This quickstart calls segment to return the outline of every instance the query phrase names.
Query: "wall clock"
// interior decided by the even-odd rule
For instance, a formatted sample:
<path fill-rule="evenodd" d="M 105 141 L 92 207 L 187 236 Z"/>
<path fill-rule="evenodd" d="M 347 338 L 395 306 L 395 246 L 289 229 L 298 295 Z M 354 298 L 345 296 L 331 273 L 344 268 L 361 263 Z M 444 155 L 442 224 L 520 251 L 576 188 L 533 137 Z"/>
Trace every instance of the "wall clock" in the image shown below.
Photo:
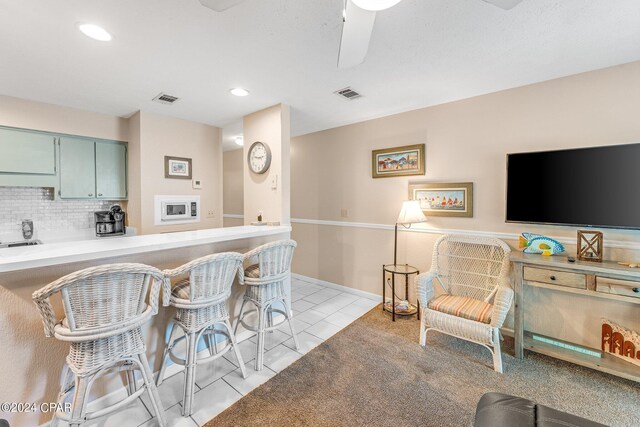
<path fill-rule="evenodd" d="M 251 171 L 257 174 L 263 174 L 269 169 L 271 161 L 271 152 L 269 146 L 265 143 L 257 141 L 250 146 L 248 153 L 247 162 L 248 160 L 248 165 Z"/>

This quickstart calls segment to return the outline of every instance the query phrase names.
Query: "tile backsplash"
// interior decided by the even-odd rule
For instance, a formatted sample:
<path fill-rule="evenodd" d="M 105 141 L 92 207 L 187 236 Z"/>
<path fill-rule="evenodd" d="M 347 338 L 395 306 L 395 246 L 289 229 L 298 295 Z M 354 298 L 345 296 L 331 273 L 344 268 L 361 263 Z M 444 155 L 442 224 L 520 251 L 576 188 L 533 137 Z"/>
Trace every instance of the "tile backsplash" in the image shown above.
<path fill-rule="evenodd" d="M 54 189 L 37 187 L 0 187 L 0 234 L 13 234 L 20 231 L 20 224 L 23 219 L 32 219 L 36 233 L 40 230 L 45 231 L 58 231 L 65 232 L 84 231 L 94 228 L 94 211 L 107 210 L 117 202 L 102 200 L 66 200 L 54 199 Z"/>

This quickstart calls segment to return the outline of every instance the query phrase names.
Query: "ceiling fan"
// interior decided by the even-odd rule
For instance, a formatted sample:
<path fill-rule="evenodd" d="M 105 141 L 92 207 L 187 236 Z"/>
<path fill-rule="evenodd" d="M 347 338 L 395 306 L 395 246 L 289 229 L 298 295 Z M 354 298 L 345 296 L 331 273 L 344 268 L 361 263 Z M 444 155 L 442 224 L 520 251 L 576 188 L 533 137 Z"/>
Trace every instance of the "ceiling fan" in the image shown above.
<path fill-rule="evenodd" d="M 345 0 L 345 5 L 343 15 L 343 28 L 338 60 L 338 68 L 350 68 L 362 63 L 366 56 L 377 12 L 387 9 L 397 4 L 402 0 Z M 494 5 L 503 9 L 508 10 L 519 4 L 522 0 L 481 0 L 487 3 Z"/>
<path fill-rule="evenodd" d="M 199 0 L 202 5 L 213 10 L 217 12 L 221 12 L 243 2 L 245 0 Z"/>
<path fill-rule="evenodd" d="M 343 27 L 338 59 L 338 68 L 350 68 L 362 63 L 366 56 L 375 21 L 376 12 L 390 8 L 402 0 L 344 0 L 343 19 Z M 221 12 L 242 2 L 245 0 L 199 0 L 202 5 L 217 12 Z M 487 3 L 494 5 L 503 9 L 508 10 L 519 4 L 522 0 L 481 0 Z"/>

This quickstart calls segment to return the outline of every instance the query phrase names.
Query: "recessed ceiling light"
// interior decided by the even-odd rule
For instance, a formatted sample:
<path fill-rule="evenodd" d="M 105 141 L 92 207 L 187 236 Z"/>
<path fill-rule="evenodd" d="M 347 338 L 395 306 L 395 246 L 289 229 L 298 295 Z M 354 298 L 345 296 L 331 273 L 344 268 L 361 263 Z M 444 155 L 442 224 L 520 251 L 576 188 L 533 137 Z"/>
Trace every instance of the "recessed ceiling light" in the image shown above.
<path fill-rule="evenodd" d="M 78 28 L 82 33 L 91 38 L 95 40 L 102 41 L 112 41 L 112 36 L 106 30 L 99 26 L 92 24 L 79 24 Z"/>
<path fill-rule="evenodd" d="M 390 8 L 400 2 L 402 0 L 352 0 L 355 5 L 362 9 L 372 11 L 378 11 Z"/>
<path fill-rule="evenodd" d="M 242 136 L 239 136 L 235 138 L 235 142 L 238 146 L 242 146 L 244 145 L 244 141 Z"/>
<path fill-rule="evenodd" d="M 247 96 L 249 93 L 248 91 L 242 88 L 232 88 L 234 89 L 230 89 L 230 93 L 236 96 L 241 97 Z"/>

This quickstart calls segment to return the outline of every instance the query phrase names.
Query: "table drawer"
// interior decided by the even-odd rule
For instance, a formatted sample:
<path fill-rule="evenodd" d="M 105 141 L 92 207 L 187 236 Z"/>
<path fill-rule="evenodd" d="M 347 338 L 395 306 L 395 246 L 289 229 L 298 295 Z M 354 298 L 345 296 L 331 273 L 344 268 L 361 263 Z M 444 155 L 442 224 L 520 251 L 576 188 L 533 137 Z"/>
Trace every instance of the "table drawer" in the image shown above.
<path fill-rule="evenodd" d="M 634 281 L 601 277 L 597 276 L 596 279 L 596 291 L 606 293 L 626 296 L 638 298 L 640 299 L 640 282 Z"/>
<path fill-rule="evenodd" d="M 524 280 L 538 282 L 555 285 L 575 288 L 586 289 L 586 275 L 584 274 L 558 271 L 546 269 L 524 266 Z"/>

